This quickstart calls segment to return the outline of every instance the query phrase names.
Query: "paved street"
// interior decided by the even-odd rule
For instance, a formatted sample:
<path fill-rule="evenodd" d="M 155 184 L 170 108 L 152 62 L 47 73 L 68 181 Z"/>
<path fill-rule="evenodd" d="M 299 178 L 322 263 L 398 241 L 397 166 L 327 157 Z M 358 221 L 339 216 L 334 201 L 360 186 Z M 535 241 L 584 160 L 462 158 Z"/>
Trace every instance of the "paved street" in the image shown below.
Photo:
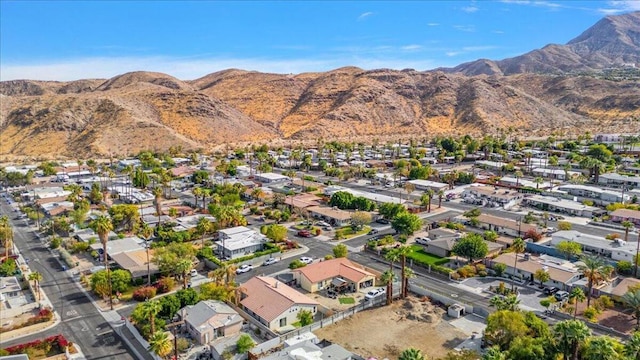
<path fill-rule="evenodd" d="M 24 220 L 13 220 L 17 215 L 4 200 L 0 200 L 0 213 L 7 214 L 12 221 L 14 228 L 14 242 L 24 257 L 30 259 L 29 266 L 43 275 L 42 288 L 52 302 L 54 309 L 61 317 L 61 323 L 48 330 L 15 340 L 3 341 L 1 346 L 5 347 L 38 339 L 55 334 L 62 334 L 70 340 L 79 345 L 87 359 L 94 359 L 133 360 L 126 347 L 85 294 L 77 286 L 69 273 L 63 271 L 59 262 L 36 236 L 32 230 L 26 225 Z"/>

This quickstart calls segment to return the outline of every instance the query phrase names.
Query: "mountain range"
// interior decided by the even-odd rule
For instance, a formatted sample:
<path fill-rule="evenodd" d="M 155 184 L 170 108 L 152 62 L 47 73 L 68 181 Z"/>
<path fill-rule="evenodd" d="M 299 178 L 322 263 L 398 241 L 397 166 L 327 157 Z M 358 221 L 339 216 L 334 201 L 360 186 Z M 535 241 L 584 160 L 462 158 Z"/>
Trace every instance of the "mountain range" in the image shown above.
<path fill-rule="evenodd" d="M 144 149 L 165 150 L 174 145 L 187 149 L 208 149 L 225 144 L 248 144 L 341 139 L 356 141 L 393 138 L 426 137 L 436 134 L 479 135 L 512 128 L 519 136 L 547 136 L 552 133 L 617 132 L 640 132 L 640 87 L 637 75 L 640 67 L 640 11 L 622 15 L 606 17 L 565 45 L 550 45 L 517 57 L 496 61 L 482 59 L 452 68 L 427 71 L 378 69 L 370 70 L 348 67 L 323 72 L 292 75 L 272 74 L 232 69 L 213 73 L 192 81 L 183 81 L 166 74 L 149 72 L 131 72 L 108 79 L 89 79 L 67 82 L 20 80 L 0 82 L 0 156 L 11 157 L 84 157 L 114 154 L 132 154 Z"/>

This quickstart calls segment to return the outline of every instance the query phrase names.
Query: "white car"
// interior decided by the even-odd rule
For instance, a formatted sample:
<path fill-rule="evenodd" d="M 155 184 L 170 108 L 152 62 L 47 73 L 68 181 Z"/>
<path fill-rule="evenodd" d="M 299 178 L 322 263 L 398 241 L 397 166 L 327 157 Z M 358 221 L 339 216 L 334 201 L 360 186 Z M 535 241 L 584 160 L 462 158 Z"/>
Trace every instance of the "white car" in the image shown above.
<path fill-rule="evenodd" d="M 192 269 L 190 272 L 190 276 L 193 277 L 197 276 L 198 274 L 197 270 L 196 269 Z"/>
<path fill-rule="evenodd" d="M 272 258 L 268 258 L 263 262 L 263 266 L 266 266 L 274 264 L 278 262 L 279 260 L 276 258 L 270 257 Z"/>
<path fill-rule="evenodd" d="M 417 244 L 428 245 L 428 242 L 431 240 L 427 238 L 418 237 L 414 239 Z"/>
<path fill-rule="evenodd" d="M 370 290 L 365 296 L 365 300 L 371 300 L 385 294 L 386 293 L 386 289 L 384 288 L 377 288 L 379 289 Z"/>
<path fill-rule="evenodd" d="M 301 256 L 300 261 L 306 264 L 311 264 L 313 261 L 313 259 L 309 257 L 302 257 Z"/>
<path fill-rule="evenodd" d="M 244 264 L 245 265 L 241 265 L 236 271 L 236 274 L 240 274 L 248 272 L 252 270 L 253 268 L 253 266 L 252 265 Z"/>

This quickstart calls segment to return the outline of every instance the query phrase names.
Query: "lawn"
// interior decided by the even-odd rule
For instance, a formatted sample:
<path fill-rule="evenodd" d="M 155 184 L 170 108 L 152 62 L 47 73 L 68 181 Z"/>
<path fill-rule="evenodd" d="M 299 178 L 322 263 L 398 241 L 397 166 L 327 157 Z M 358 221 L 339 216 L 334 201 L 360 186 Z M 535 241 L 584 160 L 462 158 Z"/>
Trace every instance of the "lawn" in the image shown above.
<path fill-rule="evenodd" d="M 412 245 L 413 252 L 407 256 L 408 258 L 424 264 L 437 265 L 441 265 L 445 264 L 449 261 L 448 259 L 439 257 L 425 252 L 421 245 Z"/>
<path fill-rule="evenodd" d="M 340 304 L 355 304 L 355 299 L 352 297 L 342 297 L 338 299 Z"/>
<path fill-rule="evenodd" d="M 367 234 L 371 229 L 371 227 L 369 226 L 364 226 L 361 230 L 357 231 L 355 231 L 350 227 L 352 226 L 346 226 L 338 229 L 342 231 L 343 238 L 347 239 L 350 238 L 358 236 Z"/>

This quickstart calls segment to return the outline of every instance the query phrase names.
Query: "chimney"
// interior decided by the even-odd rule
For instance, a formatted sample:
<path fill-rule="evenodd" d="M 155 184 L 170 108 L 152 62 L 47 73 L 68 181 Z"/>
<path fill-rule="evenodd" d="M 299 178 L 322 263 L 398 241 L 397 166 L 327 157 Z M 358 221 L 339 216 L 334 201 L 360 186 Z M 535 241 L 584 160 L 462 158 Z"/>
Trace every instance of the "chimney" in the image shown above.
<path fill-rule="evenodd" d="M 274 285 L 274 288 L 278 288 L 278 286 L 279 282 L 277 280 Z"/>

